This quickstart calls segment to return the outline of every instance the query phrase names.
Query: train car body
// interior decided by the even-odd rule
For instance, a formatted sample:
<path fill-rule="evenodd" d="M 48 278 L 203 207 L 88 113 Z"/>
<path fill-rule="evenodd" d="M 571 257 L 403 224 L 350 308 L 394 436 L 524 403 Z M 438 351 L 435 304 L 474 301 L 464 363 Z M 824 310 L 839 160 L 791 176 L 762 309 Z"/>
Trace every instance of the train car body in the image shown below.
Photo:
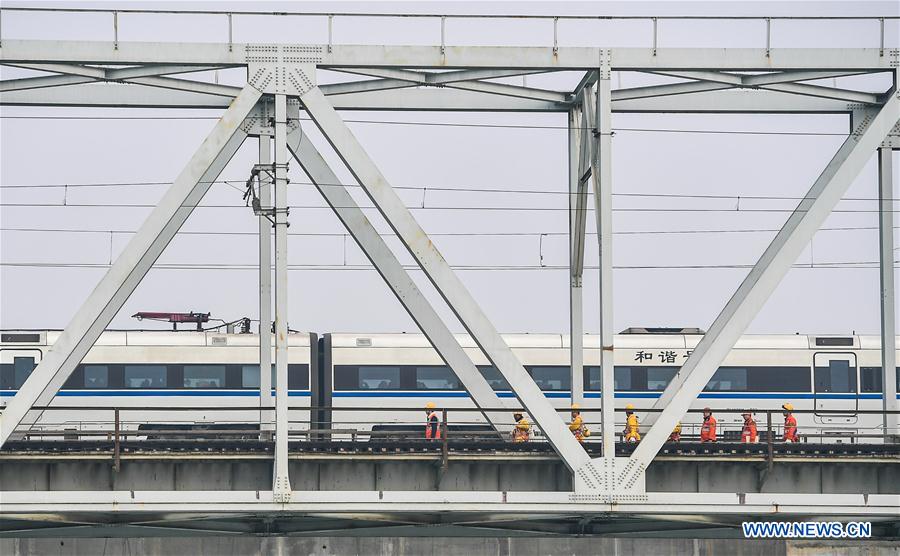
<path fill-rule="evenodd" d="M 90 408 L 71 412 L 54 410 L 43 411 L 32 429 L 81 430 L 108 429 L 112 420 L 111 410 L 119 409 L 122 430 L 133 430 L 143 425 L 173 425 L 200 426 L 207 424 L 259 426 L 272 412 L 236 409 L 258 407 L 260 403 L 259 336 L 252 334 L 222 334 L 210 332 L 105 331 L 71 375 L 50 405 Z M 0 346 L 0 404 L 5 405 L 60 336 L 58 331 L 3 331 Z M 288 385 L 293 428 L 308 428 L 312 390 L 318 377 L 317 338 L 315 334 L 295 333 L 289 335 Z"/>
<path fill-rule="evenodd" d="M 867 336 L 745 335 L 740 339 L 691 407 L 695 410 L 708 406 L 718 415 L 720 440 L 738 440 L 742 423 L 740 409 L 755 411 L 760 430 L 766 430 L 766 410 L 774 410 L 773 429 L 780 438 L 782 424 L 781 405 L 790 402 L 799 411 L 841 411 L 837 413 L 797 413 L 801 433 L 812 441 L 850 441 L 870 436 L 874 440 L 884 432 L 882 415 L 860 414 L 860 410 L 881 410 L 883 398 L 880 337 Z M 334 428 L 364 428 L 375 423 L 421 423 L 424 430 L 424 406 L 429 400 L 447 411 L 450 423 L 478 422 L 484 420 L 478 412 L 461 412 L 454 409 L 475 407 L 471 399 L 422 334 L 326 334 L 324 339 L 323 402 L 336 408 L 357 408 L 361 411 L 337 411 L 330 415 Z M 638 411 L 652 407 L 701 339 L 699 334 L 628 333 L 615 336 L 615 389 L 617 430 L 624 429 L 624 404 L 633 403 Z M 567 335 L 517 334 L 503 337 L 550 401 L 564 415 L 570 403 L 572 374 L 569 365 L 569 339 Z M 600 429 L 600 337 L 587 335 L 584 339 L 584 418 L 592 429 Z M 467 335 L 457 338 L 501 399 L 514 397 L 507 384 Z M 702 417 L 696 413 L 688 413 L 682 420 L 684 436 L 698 436 Z M 379 408 L 410 408 L 406 410 L 383 413 L 367 411 Z"/>

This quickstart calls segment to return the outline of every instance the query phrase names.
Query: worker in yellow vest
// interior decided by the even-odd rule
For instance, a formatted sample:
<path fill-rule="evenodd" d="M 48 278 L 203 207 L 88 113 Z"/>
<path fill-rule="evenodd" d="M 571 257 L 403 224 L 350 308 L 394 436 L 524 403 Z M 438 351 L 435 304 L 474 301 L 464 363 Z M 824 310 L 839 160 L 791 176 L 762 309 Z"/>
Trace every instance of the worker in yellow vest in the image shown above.
<path fill-rule="evenodd" d="M 529 421 L 520 411 L 513 414 L 516 424 L 512 432 L 513 442 L 517 443 L 530 441 L 530 433 L 531 426 Z"/>
<path fill-rule="evenodd" d="M 626 426 L 624 430 L 624 442 L 639 442 L 641 438 L 639 432 L 639 420 L 633 412 L 634 408 L 633 404 L 629 403 L 625 406 L 626 414 Z"/>
<path fill-rule="evenodd" d="M 587 436 L 586 430 L 580 412 L 580 404 L 574 402 L 571 406 L 571 417 L 572 419 L 569 425 L 569 429 L 574 435 L 579 442 L 583 442 L 585 437 Z"/>

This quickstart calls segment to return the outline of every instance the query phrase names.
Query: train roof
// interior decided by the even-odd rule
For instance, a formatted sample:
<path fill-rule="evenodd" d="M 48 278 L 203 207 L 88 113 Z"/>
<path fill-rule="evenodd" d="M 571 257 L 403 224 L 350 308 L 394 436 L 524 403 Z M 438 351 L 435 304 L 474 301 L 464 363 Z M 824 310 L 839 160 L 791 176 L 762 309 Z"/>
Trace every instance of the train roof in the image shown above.
<path fill-rule="evenodd" d="M 259 336 L 254 334 L 184 331 L 132 330 L 106 330 L 94 345 L 101 346 L 259 346 Z M 772 335 L 751 335 L 743 335 L 734 346 L 739 349 L 815 349 L 831 351 L 843 349 L 881 349 L 881 338 L 874 335 L 827 336 L 790 334 Z M 427 339 L 422 333 L 330 333 L 332 347 L 431 348 Z M 690 349 L 695 348 L 703 336 L 697 334 L 629 333 L 615 335 L 614 343 L 617 348 Z M 511 348 L 549 349 L 570 347 L 569 334 L 520 333 L 501 335 Z M 6 346 L 53 345 L 62 332 L 58 330 L 3 330 L 0 345 Z M 289 334 L 289 346 L 308 347 L 312 339 L 310 333 L 297 332 Z M 586 349 L 601 349 L 599 335 L 584 335 L 583 344 Z M 467 334 L 454 335 L 463 348 L 478 348 L 473 339 Z"/>
<path fill-rule="evenodd" d="M 259 338 L 258 334 L 231 334 L 215 332 L 130 330 L 126 331 L 107 330 L 102 333 L 95 344 L 97 346 L 259 346 Z M 63 331 L 55 330 L 41 331 L 33 330 L 4 330 L 0 336 L 0 345 L 53 345 Z M 295 332 L 288 335 L 289 346 L 309 347 L 311 340 L 310 333 Z"/>

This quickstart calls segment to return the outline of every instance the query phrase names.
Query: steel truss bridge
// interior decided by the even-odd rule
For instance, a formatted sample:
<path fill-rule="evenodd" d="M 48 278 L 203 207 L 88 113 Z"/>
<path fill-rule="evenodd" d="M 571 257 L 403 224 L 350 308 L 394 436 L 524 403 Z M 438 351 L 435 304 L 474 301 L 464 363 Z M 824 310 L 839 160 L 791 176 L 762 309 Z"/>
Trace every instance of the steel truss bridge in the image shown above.
<path fill-rule="evenodd" d="M 232 41 L 233 14 L 213 14 L 227 21 L 228 40 L 220 43 L 130 42 L 118 39 L 119 16 L 140 16 L 141 10 L 106 11 L 113 23 L 109 41 L 1 40 L 0 64 L 52 74 L 0 82 L 0 105 L 59 107 L 221 108 L 221 118 L 2 414 L 0 446 L 36 420 L 35 406 L 46 406 L 146 274 L 245 140 L 258 139 L 260 269 L 270 269 L 271 218 L 274 223 L 274 288 L 268 271 L 260 273 L 260 321 L 275 320 L 275 437 L 270 488 L 262 490 L 15 490 L 2 486 L 3 519 L 97 525 L 151 521 L 158 523 L 263 515 L 272 520 L 320 520 L 319 530 L 352 528 L 354 522 L 408 526 L 465 524 L 467 514 L 479 523 L 539 515 L 591 521 L 613 518 L 689 521 L 698 515 L 809 518 L 858 518 L 896 522 L 900 514 L 896 493 L 770 492 L 654 492 L 647 486 L 647 472 L 671 431 L 872 155 L 878 155 L 883 385 L 888 429 L 897 429 L 891 151 L 900 147 L 899 49 L 883 38 L 897 18 L 873 18 L 872 48 L 782 48 L 772 43 L 770 18 L 758 18 L 766 31 L 755 48 L 672 48 L 657 44 L 656 27 L 666 18 L 653 18 L 653 38 L 644 48 L 560 47 L 556 34 L 560 18 L 544 17 L 554 28 L 553 46 L 456 46 L 446 40 L 445 24 L 455 16 L 441 17 L 441 37 L 433 46 L 337 44 L 329 31 L 341 16 L 328 13 L 329 41 L 322 44 L 284 43 L 244 44 Z M 294 490 L 287 431 L 287 164 L 298 163 L 480 408 L 505 407 L 469 358 L 301 126 L 301 112 L 311 119 L 448 305 L 536 422 L 571 477 L 569 492 L 374 490 Z M 848 114 L 848 135 L 715 320 L 681 370 L 654 407 L 661 410 L 643 440 L 629 455 L 614 455 L 611 114 L 623 113 Z M 573 377 L 582 377 L 582 286 L 587 206 L 593 196 L 600 258 L 602 365 L 602 455 L 590 454 L 579 444 L 339 114 L 347 110 L 559 112 L 569 114 L 569 140 L 571 325 Z M 494 82 L 496 78 L 563 71 L 584 73 L 575 90 L 549 90 Z M 891 87 L 875 93 L 824 86 L 817 80 L 863 74 L 889 74 Z M 631 89 L 612 89 L 614 71 L 644 72 L 676 78 L 677 82 Z M 246 68 L 246 84 L 232 87 L 192 79 L 190 73 L 226 68 Z M 319 86 L 317 76 L 321 69 L 359 75 L 363 80 Z M 272 405 L 267 375 L 263 372 L 261 404 Z M 507 420 L 508 411 L 483 411 L 494 424 Z M 574 402 L 582 398 L 580 378 L 572 381 Z M 268 326 L 260 327 L 261 345 L 270 345 Z M 266 348 L 260 352 L 261 369 L 272 363 Z M 24 8 L 2 8 L 2 16 Z M 268 307 L 274 289 L 274 316 Z"/>

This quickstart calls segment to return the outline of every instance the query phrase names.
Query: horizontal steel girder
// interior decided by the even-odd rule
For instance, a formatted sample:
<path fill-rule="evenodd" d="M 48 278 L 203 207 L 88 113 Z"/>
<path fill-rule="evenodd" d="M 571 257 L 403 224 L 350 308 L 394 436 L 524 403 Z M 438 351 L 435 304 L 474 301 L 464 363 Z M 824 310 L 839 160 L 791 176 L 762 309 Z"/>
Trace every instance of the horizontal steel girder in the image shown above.
<path fill-rule="evenodd" d="M 649 493 L 638 496 L 577 495 L 562 492 L 486 491 L 473 492 L 373 491 L 294 491 L 293 502 L 275 503 L 272 491 L 2 491 L 4 515 L 54 513 L 72 515 L 87 512 L 132 513 L 172 512 L 186 514 L 202 512 L 253 512 L 330 514 L 339 513 L 365 514 L 443 512 L 450 513 L 475 512 L 479 513 L 560 515 L 575 514 L 600 516 L 614 514 L 674 516 L 683 515 L 824 516 L 883 518 L 897 519 L 900 515 L 895 495 L 752 493 Z"/>
<path fill-rule="evenodd" d="M 601 51 L 608 51 L 611 69 L 620 70 L 703 69 L 740 71 L 889 69 L 898 61 L 894 50 L 883 52 L 878 48 L 775 48 L 768 50 L 757 48 L 628 48 L 558 47 L 460 46 L 364 45 L 328 45 L 305 44 L 256 45 L 217 43 L 139 42 L 119 42 L 115 48 L 112 41 L 61 41 L 4 39 L 0 51 L 0 60 L 7 62 L 38 63 L 245 65 L 263 47 L 302 48 L 311 62 L 322 68 L 361 67 L 381 67 L 433 69 L 465 68 L 530 69 L 559 70 L 566 69 L 587 70 L 597 67 Z"/>

